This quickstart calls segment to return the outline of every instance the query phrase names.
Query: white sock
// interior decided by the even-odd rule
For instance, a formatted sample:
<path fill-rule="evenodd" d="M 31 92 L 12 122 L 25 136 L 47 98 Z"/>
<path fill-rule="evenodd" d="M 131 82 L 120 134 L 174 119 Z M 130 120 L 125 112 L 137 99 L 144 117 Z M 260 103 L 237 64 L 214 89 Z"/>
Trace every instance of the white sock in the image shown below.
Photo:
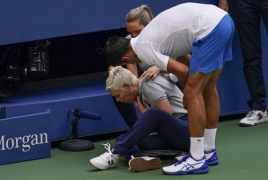
<path fill-rule="evenodd" d="M 190 152 L 192 156 L 195 160 L 200 160 L 204 155 L 204 145 L 203 147 L 204 141 L 204 137 L 190 137 L 191 146 L 190 147 Z"/>
<path fill-rule="evenodd" d="M 215 141 L 217 128 L 213 128 L 215 129 L 205 129 L 204 134 L 204 151 L 209 151 L 215 148 Z"/>

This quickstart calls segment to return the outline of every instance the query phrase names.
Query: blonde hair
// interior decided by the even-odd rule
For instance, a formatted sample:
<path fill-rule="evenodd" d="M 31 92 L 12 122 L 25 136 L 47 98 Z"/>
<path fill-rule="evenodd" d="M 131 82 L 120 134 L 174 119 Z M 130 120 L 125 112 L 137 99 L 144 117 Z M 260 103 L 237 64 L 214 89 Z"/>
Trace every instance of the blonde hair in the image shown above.
<path fill-rule="evenodd" d="M 133 87 L 137 83 L 137 79 L 135 75 L 133 75 L 130 71 L 126 69 L 121 66 L 115 66 L 109 73 L 109 75 L 106 81 L 106 89 L 107 91 L 111 89 L 119 90 L 123 90 L 125 87 L 125 83 L 130 83 Z"/>
<path fill-rule="evenodd" d="M 142 26 L 146 26 L 154 17 L 154 16 L 150 8 L 146 5 L 142 5 L 138 7 L 130 10 L 128 14 L 127 14 L 125 19 L 126 23 L 132 22 L 138 20 L 139 20 L 139 24 L 144 25 Z"/>

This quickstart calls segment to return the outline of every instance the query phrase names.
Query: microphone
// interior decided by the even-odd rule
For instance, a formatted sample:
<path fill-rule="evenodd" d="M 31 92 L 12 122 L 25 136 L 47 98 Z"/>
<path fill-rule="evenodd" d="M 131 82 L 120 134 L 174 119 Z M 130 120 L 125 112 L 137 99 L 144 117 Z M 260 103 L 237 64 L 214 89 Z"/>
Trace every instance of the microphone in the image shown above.
<path fill-rule="evenodd" d="M 79 109 L 74 109 L 76 110 L 71 110 L 72 114 L 73 113 L 75 117 L 79 118 L 83 118 L 87 119 L 98 120 L 98 122 L 101 118 L 102 117 L 98 114 L 93 113 L 85 110 Z"/>

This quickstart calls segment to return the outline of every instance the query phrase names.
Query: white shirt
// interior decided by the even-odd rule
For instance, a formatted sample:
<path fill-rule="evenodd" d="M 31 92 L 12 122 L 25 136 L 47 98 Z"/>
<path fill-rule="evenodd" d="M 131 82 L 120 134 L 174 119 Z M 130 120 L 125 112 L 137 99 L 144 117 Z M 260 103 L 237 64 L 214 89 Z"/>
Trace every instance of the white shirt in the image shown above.
<path fill-rule="evenodd" d="M 137 55 L 144 65 L 149 67 L 155 65 L 162 69 L 162 70 L 167 71 L 167 65 L 169 57 L 175 59 L 183 55 L 191 53 L 192 49 L 192 42 L 195 40 L 200 39 L 204 37 L 210 33 L 227 13 L 221 9 L 213 5 L 206 4 L 192 3 L 184 3 L 171 8 L 164 11 L 154 18 L 142 31 L 139 36 L 131 39 L 131 45 L 134 51 Z"/>

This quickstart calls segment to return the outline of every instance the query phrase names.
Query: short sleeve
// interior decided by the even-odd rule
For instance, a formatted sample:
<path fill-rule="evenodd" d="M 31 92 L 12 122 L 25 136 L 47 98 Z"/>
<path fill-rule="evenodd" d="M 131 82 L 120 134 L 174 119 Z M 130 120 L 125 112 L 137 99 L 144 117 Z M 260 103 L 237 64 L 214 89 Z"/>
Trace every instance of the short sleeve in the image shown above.
<path fill-rule="evenodd" d="M 146 97 L 146 101 L 152 106 L 150 107 L 155 107 L 158 102 L 163 99 L 167 99 L 167 95 L 163 88 L 158 84 L 152 81 L 147 81 L 149 82 L 143 83 L 143 88 L 142 86 L 143 91 L 143 95 Z"/>
<path fill-rule="evenodd" d="M 152 66 L 156 66 L 163 70 L 163 71 L 167 71 L 167 67 L 169 56 L 164 55 L 158 52 L 156 47 L 151 43 L 138 43 L 137 46 L 137 51 L 136 53 L 138 57 L 142 62 L 144 64 L 147 66 L 151 67 Z"/>

